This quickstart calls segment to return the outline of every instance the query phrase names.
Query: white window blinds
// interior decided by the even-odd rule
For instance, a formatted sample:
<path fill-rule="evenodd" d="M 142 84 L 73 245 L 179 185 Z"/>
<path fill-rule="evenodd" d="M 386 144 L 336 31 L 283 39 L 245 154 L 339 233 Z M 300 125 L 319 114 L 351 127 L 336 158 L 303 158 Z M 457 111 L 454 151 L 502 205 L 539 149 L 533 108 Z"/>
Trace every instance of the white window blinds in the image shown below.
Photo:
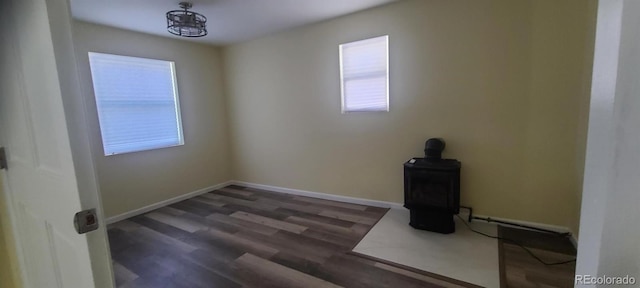
<path fill-rule="evenodd" d="M 343 44 L 339 48 L 340 52 L 342 107 L 342 112 L 371 111 L 389 111 L 389 101 L 388 92 L 389 88 L 388 57 L 388 36 L 384 36 Z"/>
<path fill-rule="evenodd" d="M 183 139 L 174 63 L 166 61 L 89 52 L 89 57 L 104 151 L 105 155 L 110 155 L 175 146 L 184 144 Z"/>

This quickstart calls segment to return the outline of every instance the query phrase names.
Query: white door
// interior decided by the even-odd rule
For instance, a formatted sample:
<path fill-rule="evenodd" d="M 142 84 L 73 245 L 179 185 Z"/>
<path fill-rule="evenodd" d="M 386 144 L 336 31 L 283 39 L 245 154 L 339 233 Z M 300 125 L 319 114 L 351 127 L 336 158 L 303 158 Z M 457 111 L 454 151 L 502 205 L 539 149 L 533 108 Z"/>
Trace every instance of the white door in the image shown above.
<path fill-rule="evenodd" d="M 69 4 L 67 0 L 0 0 L 0 45 L 2 49 L 0 57 L 0 145 L 6 148 L 9 169 L 0 173 L 6 180 L 13 224 L 16 235 L 24 287 L 56 287 L 64 288 L 113 287 L 108 248 L 106 244 L 104 227 L 84 235 L 79 235 L 73 227 L 73 217 L 76 212 L 89 208 L 101 209 L 84 125 L 73 50 Z M 99 223 L 104 219 L 99 212 Z"/>

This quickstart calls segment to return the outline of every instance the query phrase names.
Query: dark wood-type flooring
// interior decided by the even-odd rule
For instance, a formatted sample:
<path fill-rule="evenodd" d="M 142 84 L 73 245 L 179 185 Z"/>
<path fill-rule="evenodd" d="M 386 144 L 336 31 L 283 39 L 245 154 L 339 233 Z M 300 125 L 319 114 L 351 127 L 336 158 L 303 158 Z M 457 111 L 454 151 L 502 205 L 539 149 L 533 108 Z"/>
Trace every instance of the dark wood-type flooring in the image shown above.
<path fill-rule="evenodd" d="M 520 247 L 507 241 L 499 241 L 500 256 L 501 282 L 503 287 L 513 288 L 546 287 L 544 288 L 561 287 L 574 287 L 575 262 L 565 264 L 548 266 L 541 263 L 536 260 Z M 516 241 L 526 247 L 533 253 L 546 262 L 551 263 L 562 262 L 576 258 L 576 249 L 568 238 L 555 235 L 520 229 L 511 228 L 499 226 L 499 235 L 504 238 Z"/>
<path fill-rule="evenodd" d="M 407 267 L 358 255 L 350 251 L 385 213 L 386 209 L 284 194 L 235 186 L 229 186 L 221 189 L 109 225 L 108 232 L 117 287 L 189 287 L 369 287 L 476 287 L 469 284 Z"/>
<path fill-rule="evenodd" d="M 350 251 L 385 213 L 386 209 L 284 194 L 235 186 L 229 186 L 212 192 L 109 225 L 108 232 L 117 287 L 148 287 L 152 288 L 175 287 L 377 287 L 478 287 L 473 285 L 409 267 L 358 254 Z M 543 267 L 519 247 L 506 243 L 500 243 L 502 287 L 571 287 L 574 265 Z M 526 231 L 500 228 L 502 236 L 524 241 L 538 254 L 549 261 L 565 260 L 570 252 L 565 244 Z"/>

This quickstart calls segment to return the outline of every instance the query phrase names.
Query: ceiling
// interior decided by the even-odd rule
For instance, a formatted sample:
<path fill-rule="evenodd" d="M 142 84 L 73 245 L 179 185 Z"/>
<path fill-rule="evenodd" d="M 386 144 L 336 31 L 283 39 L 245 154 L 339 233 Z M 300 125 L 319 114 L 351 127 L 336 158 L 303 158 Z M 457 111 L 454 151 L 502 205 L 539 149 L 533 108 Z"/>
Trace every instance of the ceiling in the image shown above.
<path fill-rule="evenodd" d="M 83 21 L 162 36 L 171 37 L 217 45 L 226 45 L 240 42 L 303 25 L 321 21 L 400 0 L 192 0 L 193 6 L 192 11 L 200 13 L 208 17 L 207 26 L 209 35 L 199 38 L 183 38 L 169 34 L 166 30 L 166 20 L 165 15 L 167 11 L 180 9 L 178 5 L 179 0 L 71 0 L 72 13 L 74 18 Z"/>

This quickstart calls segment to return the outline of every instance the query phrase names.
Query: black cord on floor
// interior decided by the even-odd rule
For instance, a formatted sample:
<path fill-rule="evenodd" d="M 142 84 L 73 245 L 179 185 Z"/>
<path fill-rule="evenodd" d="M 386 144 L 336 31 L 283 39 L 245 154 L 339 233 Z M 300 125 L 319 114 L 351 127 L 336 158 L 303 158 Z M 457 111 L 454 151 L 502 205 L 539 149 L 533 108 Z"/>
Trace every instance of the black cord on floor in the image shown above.
<path fill-rule="evenodd" d="M 502 237 L 490 235 L 476 230 L 472 228 L 468 223 L 457 214 L 456 215 L 462 222 L 465 226 L 473 232 L 490 238 L 505 241 L 516 245 L 520 247 L 535 259 L 541 263 L 547 266 L 567 264 L 568 263 L 576 262 L 576 259 L 558 262 L 552 262 L 550 263 L 543 260 L 537 256 L 530 250 L 520 243 L 514 240 Z"/>

